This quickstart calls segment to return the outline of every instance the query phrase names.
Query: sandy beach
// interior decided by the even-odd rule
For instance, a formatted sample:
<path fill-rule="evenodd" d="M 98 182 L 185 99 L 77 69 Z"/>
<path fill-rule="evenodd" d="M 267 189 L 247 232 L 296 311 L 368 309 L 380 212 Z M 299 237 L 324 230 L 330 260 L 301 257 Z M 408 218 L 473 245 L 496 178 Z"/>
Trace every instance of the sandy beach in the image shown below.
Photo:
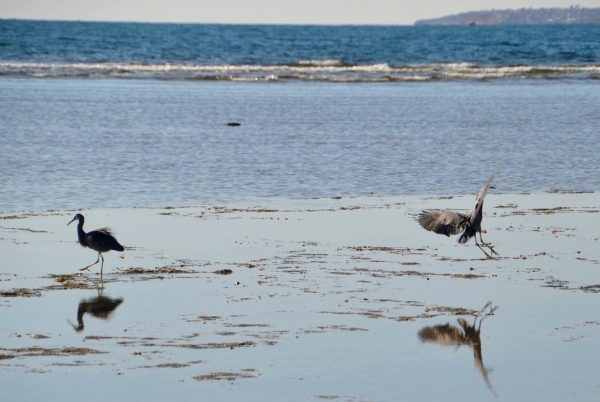
<path fill-rule="evenodd" d="M 0 215 L 0 340 L 0 382 L 6 400 L 77 399 L 99 400 L 197 398 L 205 400 L 435 400 L 444 399 L 505 400 L 596 400 L 600 383 L 597 365 L 600 313 L 597 308 L 600 286 L 599 224 L 600 196 L 594 193 L 489 194 L 484 207 L 484 240 L 493 244 L 500 256 L 490 261 L 472 242 L 464 247 L 451 238 L 424 231 L 414 219 L 422 209 L 471 210 L 475 196 L 327 198 L 305 200 L 261 199 L 253 205 L 203 205 L 186 207 L 114 209 L 5 213 Z M 104 275 L 101 281 L 99 263 L 86 272 L 78 269 L 93 262 L 98 254 L 77 244 L 75 227 L 66 225 L 78 211 L 86 217 L 85 231 L 110 226 L 126 251 L 105 253 Z"/>

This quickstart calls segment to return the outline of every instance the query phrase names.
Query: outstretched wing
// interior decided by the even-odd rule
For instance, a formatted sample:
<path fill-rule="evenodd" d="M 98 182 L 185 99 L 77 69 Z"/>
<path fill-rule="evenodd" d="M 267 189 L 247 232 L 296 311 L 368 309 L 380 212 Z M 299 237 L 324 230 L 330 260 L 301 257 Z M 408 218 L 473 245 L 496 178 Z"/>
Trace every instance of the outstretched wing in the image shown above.
<path fill-rule="evenodd" d="M 476 204 L 473 212 L 473 216 L 478 216 L 479 213 L 483 206 L 483 201 L 496 176 L 496 175 L 500 169 L 500 167 L 497 168 L 497 169 L 491 177 L 481 189 L 478 194 L 476 200 Z"/>
<path fill-rule="evenodd" d="M 105 252 L 111 250 L 120 251 L 124 251 L 123 245 L 120 245 L 109 228 L 103 228 L 87 233 L 86 236 L 86 240 L 89 247 L 97 251 L 101 252 Z"/>
<path fill-rule="evenodd" d="M 443 211 L 435 210 L 433 211 L 424 211 L 419 215 L 418 220 L 419 223 L 424 229 L 448 236 L 458 234 L 463 231 L 468 220 L 468 215 L 464 215 L 459 213 L 447 210 Z"/>

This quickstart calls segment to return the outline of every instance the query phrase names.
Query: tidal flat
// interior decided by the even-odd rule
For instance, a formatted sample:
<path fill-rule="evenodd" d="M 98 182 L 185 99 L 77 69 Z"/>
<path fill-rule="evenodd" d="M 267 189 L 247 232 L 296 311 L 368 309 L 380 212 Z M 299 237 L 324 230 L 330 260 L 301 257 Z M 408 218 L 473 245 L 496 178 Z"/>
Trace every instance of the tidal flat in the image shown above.
<path fill-rule="evenodd" d="M 328 400 L 353 401 L 438 400 L 597 400 L 600 393 L 600 311 L 597 306 L 600 296 L 600 195 L 593 193 L 554 192 L 533 194 L 487 194 L 484 210 L 484 241 L 492 243 L 500 256 L 489 260 L 474 244 L 460 245 L 455 239 L 424 231 L 414 219 L 423 209 L 452 209 L 469 212 L 474 204 L 474 196 L 419 197 L 415 196 L 301 199 L 261 198 L 253 204 L 202 205 L 147 208 L 32 211 L 0 214 L 0 384 L 5 400 L 163 400 Z M 104 276 L 100 278 L 100 263 L 81 273 L 79 269 L 95 261 L 98 253 L 78 246 L 75 228 L 65 226 L 77 212 L 86 216 L 85 231 L 110 226 L 126 251 L 105 253 Z"/>

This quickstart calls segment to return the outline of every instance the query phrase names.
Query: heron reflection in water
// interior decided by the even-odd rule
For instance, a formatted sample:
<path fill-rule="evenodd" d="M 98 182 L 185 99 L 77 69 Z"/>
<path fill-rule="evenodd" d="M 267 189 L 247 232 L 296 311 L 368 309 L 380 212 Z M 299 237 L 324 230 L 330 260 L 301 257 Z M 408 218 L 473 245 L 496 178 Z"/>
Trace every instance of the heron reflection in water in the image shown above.
<path fill-rule="evenodd" d="M 84 322 L 83 320 L 84 314 L 88 313 L 95 317 L 103 320 L 107 320 L 113 312 L 124 300 L 123 298 L 110 298 L 99 293 L 98 297 L 88 299 L 84 299 L 80 301 L 77 312 L 77 316 L 78 326 L 68 321 L 72 325 L 76 332 L 80 332 L 84 330 Z"/>
<path fill-rule="evenodd" d="M 483 378 L 488 388 L 496 398 L 497 396 L 489 378 L 489 371 L 483 364 L 482 350 L 480 334 L 483 320 L 494 313 L 498 308 L 498 306 L 493 307 L 492 302 L 488 302 L 483 309 L 475 315 L 475 319 L 472 325 L 462 318 L 458 319 L 460 327 L 452 325 L 448 323 L 444 325 L 428 326 L 420 330 L 418 334 L 419 338 L 422 342 L 437 343 L 443 346 L 454 346 L 458 348 L 463 345 L 467 345 L 473 350 L 475 366 Z M 485 313 L 484 312 L 489 306 L 489 312 Z M 476 324 L 479 317 L 479 325 Z"/>
<path fill-rule="evenodd" d="M 441 210 L 424 211 L 419 215 L 418 220 L 419 224 L 424 228 L 429 231 L 448 236 L 462 233 L 458 240 L 459 244 L 466 244 L 471 238 L 475 239 L 476 246 L 480 248 L 489 259 L 493 259 L 492 255 L 488 254 L 481 246 L 482 245 L 488 248 L 492 254 L 498 255 L 493 246 L 483 241 L 481 233 L 481 228 L 483 205 L 484 199 L 489 189 L 494 187 L 491 186 L 494 179 L 500 168 L 499 167 L 478 193 L 474 210 L 468 215 L 448 210 L 440 211 Z M 481 245 L 477 242 L 476 233 L 480 234 Z"/>
<path fill-rule="evenodd" d="M 93 231 L 87 233 L 83 231 L 84 220 L 84 216 L 80 214 L 76 214 L 75 216 L 66 226 L 70 225 L 73 221 L 78 220 L 77 232 L 78 234 L 78 241 L 83 248 L 88 247 L 98 252 L 98 258 L 96 262 L 85 267 L 79 270 L 83 271 L 96 264 L 102 259 L 101 272 L 101 276 L 103 273 L 103 266 L 104 260 L 102 253 L 112 250 L 123 252 L 125 248 L 118 242 L 109 228 L 104 228 Z"/>

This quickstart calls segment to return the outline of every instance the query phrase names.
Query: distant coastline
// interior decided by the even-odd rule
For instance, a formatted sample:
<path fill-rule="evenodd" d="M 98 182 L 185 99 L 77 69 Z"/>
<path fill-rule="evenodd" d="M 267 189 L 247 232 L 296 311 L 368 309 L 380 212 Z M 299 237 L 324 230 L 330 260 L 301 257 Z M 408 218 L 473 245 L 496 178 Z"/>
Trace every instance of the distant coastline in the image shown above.
<path fill-rule="evenodd" d="M 535 9 L 529 8 L 501 10 L 474 11 L 432 19 L 418 20 L 413 25 L 526 25 L 549 24 L 600 24 L 600 8 L 586 8 L 578 6 L 572 6 L 568 8 L 543 8 Z"/>

